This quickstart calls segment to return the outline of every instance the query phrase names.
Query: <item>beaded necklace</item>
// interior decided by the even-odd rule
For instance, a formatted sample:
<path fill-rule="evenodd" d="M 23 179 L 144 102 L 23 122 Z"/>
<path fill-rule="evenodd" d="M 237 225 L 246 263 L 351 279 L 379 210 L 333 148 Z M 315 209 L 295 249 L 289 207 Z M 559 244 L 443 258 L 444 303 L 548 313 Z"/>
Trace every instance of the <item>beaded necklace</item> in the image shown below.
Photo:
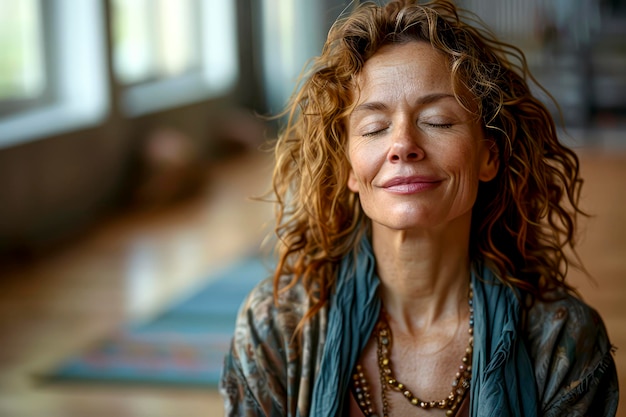
<path fill-rule="evenodd" d="M 455 378 L 452 383 L 452 390 L 446 398 L 439 401 L 426 401 L 417 397 L 406 385 L 395 378 L 391 369 L 390 355 L 392 344 L 392 333 L 383 313 L 375 329 L 375 334 L 377 342 L 377 357 L 378 367 L 381 384 L 381 396 L 383 408 L 381 417 L 389 417 L 389 403 L 387 396 L 388 388 L 401 393 L 411 405 L 425 409 L 437 408 L 446 410 L 446 416 L 453 416 L 464 397 L 470 385 L 472 368 L 471 363 L 473 351 L 473 326 L 474 322 L 473 307 L 473 288 L 470 282 L 468 298 L 470 315 L 469 322 L 469 342 Z M 370 387 L 363 371 L 363 366 L 357 363 L 352 379 L 352 389 L 360 409 L 366 417 L 380 417 L 374 412 L 371 396 Z"/>

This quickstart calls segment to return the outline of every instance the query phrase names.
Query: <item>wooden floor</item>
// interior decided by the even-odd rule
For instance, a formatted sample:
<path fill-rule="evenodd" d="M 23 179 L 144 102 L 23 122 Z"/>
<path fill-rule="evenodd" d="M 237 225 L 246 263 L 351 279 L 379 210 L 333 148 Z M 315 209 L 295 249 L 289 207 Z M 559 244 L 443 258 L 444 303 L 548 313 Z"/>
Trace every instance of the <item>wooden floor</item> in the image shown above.
<path fill-rule="evenodd" d="M 258 155 L 245 155 L 209 168 L 210 180 L 203 195 L 196 200 L 170 209 L 124 215 L 106 222 L 91 232 L 79 242 L 37 262 L 4 273 L 0 280 L 0 417 L 98 417 L 223 416 L 221 402 L 216 392 L 204 390 L 181 390 L 99 386 L 40 385 L 35 378 L 59 361 L 128 320 L 149 315 L 169 300 L 199 284 L 197 280 L 208 270 L 227 263 L 260 243 L 267 230 L 263 223 L 271 219 L 271 205 L 245 199 L 263 192 L 269 180 L 269 165 L 267 159 Z M 626 372 L 626 152 L 581 152 L 587 184 L 583 195 L 585 208 L 596 217 L 586 221 L 580 255 L 597 281 L 593 285 L 580 273 L 572 272 L 571 276 L 587 300 L 603 315 L 614 344 L 619 347 L 616 357 L 622 382 Z M 617 416 L 626 417 L 626 408 L 623 404 Z"/>

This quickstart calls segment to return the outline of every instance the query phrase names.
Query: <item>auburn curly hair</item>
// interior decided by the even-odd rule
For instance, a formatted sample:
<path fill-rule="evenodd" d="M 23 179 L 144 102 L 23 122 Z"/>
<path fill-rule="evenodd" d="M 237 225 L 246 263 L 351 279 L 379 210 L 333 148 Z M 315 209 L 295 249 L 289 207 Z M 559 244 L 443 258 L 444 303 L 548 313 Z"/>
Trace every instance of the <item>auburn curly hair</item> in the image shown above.
<path fill-rule="evenodd" d="M 361 5 L 333 25 L 320 56 L 314 60 L 285 111 L 286 124 L 275 144 L 275 166 L 272 183 L 277 208 L 276 223 L 278 262 L 274 277 L 274 290 L 277 301 L 280 292 L 300 282 L 306 289 L 312 303 L 304 319 L 314 316 L 324 305 L 335 282 L 339 261 L 357 247 L 358 241 L 367 229 L 368 221 L 361 209 L 358 197 L 346 187 L 350 168 L 347 156 L 347 120 L 354 105 L 355 78 L 369 58 L 385 45 L 415 41 L 427 42 L 448 57 L 455 95 L 459 103 L 479 119 L 486 135 L 498 145 L 499 169 L 496 179 L 480 185 L 472 216 L 470 257 L 487 263 L 505 284 L 520 288 L 539 298 L 555 288 L 573 289 L 565 282 L 567 269 L 578 257 L 566 253 L 575 246 L 576 216 L 581 213 L 579 199 L 582 183 L 577 155 L 559 142 L 553 117 L 545 105 L 533 95 L 528 83 L 536 83 L 529 72 L 524 55 L 518 48 L 499 41 L 472 16 L 459 10 L 448 0 L 420 4 L 416 1 L 398 0 L 381 6 L 369 2 Z"/>

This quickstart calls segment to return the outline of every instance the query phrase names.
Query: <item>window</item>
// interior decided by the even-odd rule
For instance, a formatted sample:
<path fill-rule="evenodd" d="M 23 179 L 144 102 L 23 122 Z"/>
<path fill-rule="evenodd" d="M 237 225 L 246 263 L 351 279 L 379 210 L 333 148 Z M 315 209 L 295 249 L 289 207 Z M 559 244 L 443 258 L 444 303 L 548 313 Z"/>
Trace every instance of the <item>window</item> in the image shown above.
<path fill-rule="evenodd" d="M 113 0 L 113 19 L 112 23 L 114 68 L 117 82 L 123 87 L 123 110 L 129 115 L 134 116 L 161 110 L 227 93 L 234 85 L 238 76 L 235 0 Z"/>
<path fill-rule="evenodd" d="M 282 110 L 291 94 L 296 86 L 298 78 L 308 60 L 312 57 L 320 53 L 324 40 L 322 3 L 317 1 L 269 0 L 261 0 L 261 12 L 263 40 L 263 73 L 269 109 L 271 113 L 276 113 Z"/>
<path fill-rule="evenodd" d="M 0 0 L 0 55 L 0 114 L 16 112 L 37 104 L 46 94 L 46 74 L 41 16 L 42 15 L 40 0 Z"/>
<path fill-rule="evenodd" d="M 2 23 L 3 43 L 21 45 L 28 42 L 35 50 L 9 54 L 0 53 L 0 56 L 11 56 L 2 74 L 4 89 L 3 104 L 12 111 L 0 113 L 0 148 L 39 138 L 97 124 L 105 118 L 109 107 L 109 99 L 106 80 L 107 68 L 102 2 L 98 0 L 57 0 L 53 2 L 33 0 L 0 0 L 4 8 L 3 12 L 16 12 L 14 16 L 0 13 L 9 22 L 8 28 Z M 23 102 L 34 99 L 39 96 L 40 101 L 26 109 L 14 106 L 17 99 Z M 15 76 L 16 69 L 11 65 L 23 65 L 25 73 Z"/>
<path fill-rule="evenodd" d="M 104 0 L 0 0 L 0 124 L 0 148 L 40 138 L 101 124 L 114 106 L 120 106 L 126 115 L 135 116 L 207 99 L 228 93 L 238 80 L 236 0 L 110 0 L 114 82 L 121 90 L 121 103 L 111 103 L 112 87 L 107 64 L 106 17 Z"/>
<path fill-rule="evenodd" d="M 127 85 L 177 76 L 200 68 L 200 18 L 199 14 L 200 4 L 198 0 L 113 0 L 112 5 L 113 14 L 114 64 L 116 76 L 121 84 Z"/>

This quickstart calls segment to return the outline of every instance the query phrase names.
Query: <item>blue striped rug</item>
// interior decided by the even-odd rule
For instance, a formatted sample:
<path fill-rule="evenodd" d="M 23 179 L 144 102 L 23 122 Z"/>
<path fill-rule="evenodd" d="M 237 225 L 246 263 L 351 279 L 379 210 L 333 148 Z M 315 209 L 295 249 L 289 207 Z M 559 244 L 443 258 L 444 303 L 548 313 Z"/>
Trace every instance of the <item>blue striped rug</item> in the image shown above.
<path fill-rule="evenodd" d="M 206 286 L 145 323 L 127 326 L 97 342 L 91 347 L 65 361 L 44 379 L 48 381 L 126 383 L 216 387 L 218 382 L 224 357 L 228 349 L 233 332 L 236 314 L 247 293 L 262 279 L 270 275 L 267 265 L 260 258 L 248 257 L 208 277 Z"/>

